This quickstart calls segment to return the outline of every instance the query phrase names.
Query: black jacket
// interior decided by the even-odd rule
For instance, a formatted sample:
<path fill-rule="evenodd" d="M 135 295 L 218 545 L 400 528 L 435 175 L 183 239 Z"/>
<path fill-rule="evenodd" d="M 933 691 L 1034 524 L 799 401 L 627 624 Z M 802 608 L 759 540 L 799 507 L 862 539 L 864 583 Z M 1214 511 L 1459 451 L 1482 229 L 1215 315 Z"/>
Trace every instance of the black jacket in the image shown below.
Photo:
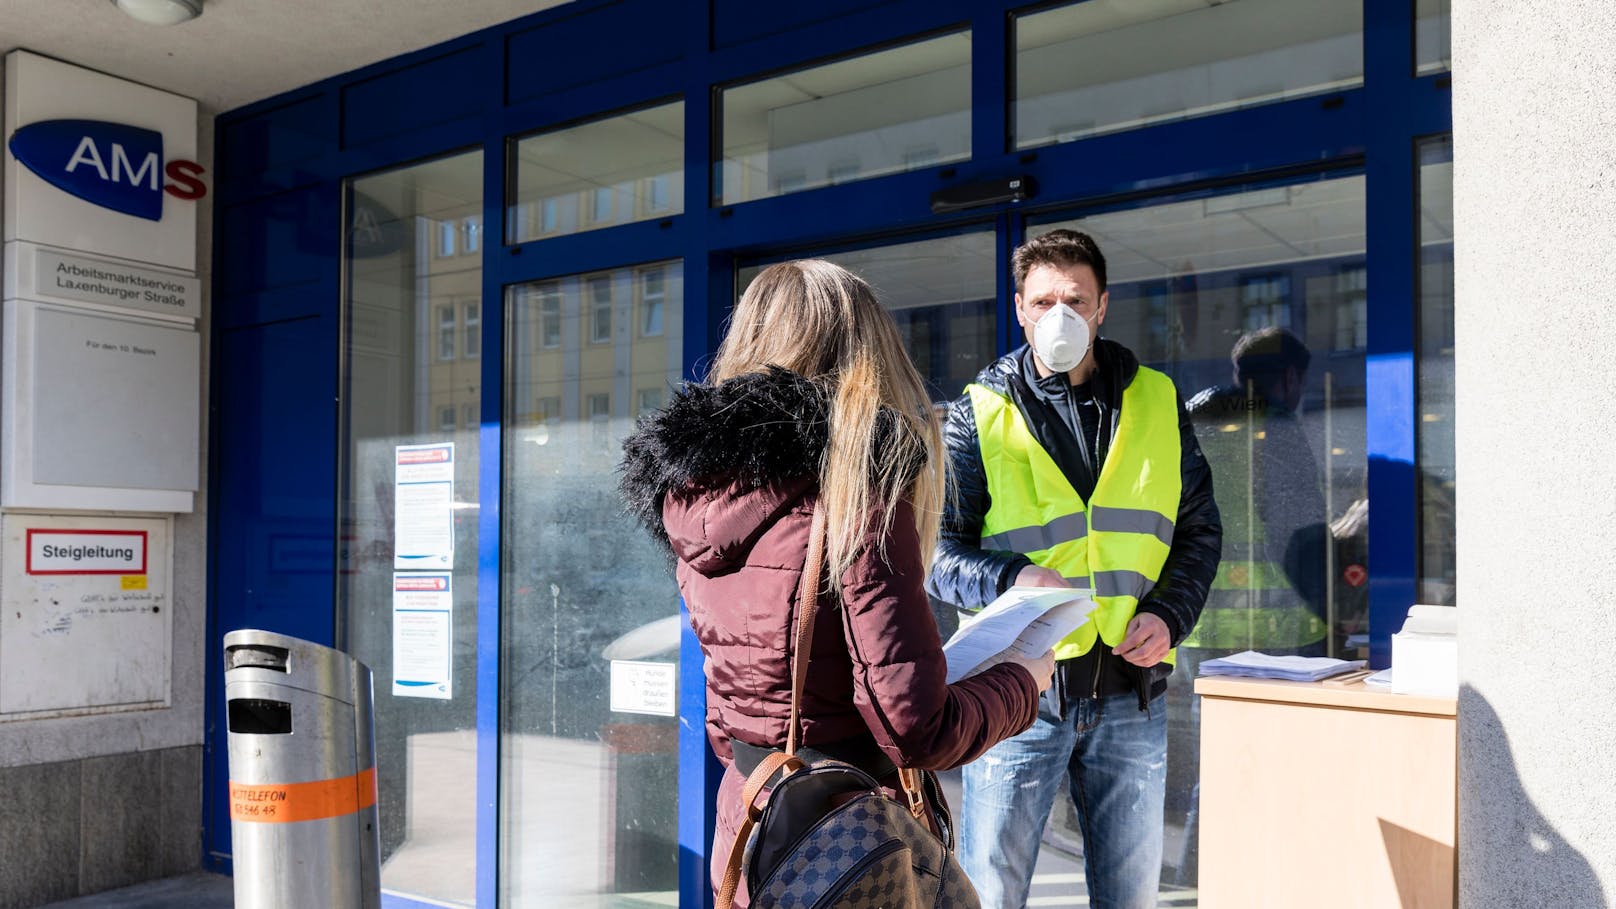
<path fill-rule="evenodd" d="M 980 530 L 990 502 L 973 409 L 968 394 L 951 405 L 943 433 L 952 468 L 952 488 L 928 585 L 934 596 L 966 609 L 980 608 L 1011 586 L 1018 571 L 1033 563 L 1024 554 L 980 549 Z M 1175 646 L 1195 627 L 1220 560 L 1222 531 L 1209 471 L 1181 399 L 1179 404 L 1182 492 L 1171 548 L 1157 583 L 1137 609 L 1162 618 Z M 1102 465 L 1116 432 L 1122 394 L 1139 370 L 1137 359 L 1124 346 L 1102 339 L 1095 342 L 1096 372 L 1090 383 L 1099 408 L 1098 452 L 1088 452 L 1081 433 L 1074 434 L 1053 406 L 1029 386 L 1022 372 L 1030 351 L 1024 346 L 992 363 L 977 376 L 976 383 L 1008 396 L 1021 412 L 1037 440 L 1070 478 L 1090 472 L 1086 462 Z M 1057 716 L 1076 698 L 1136 692 L 1142 705 L 1165 690 L 1169 664 L 1142 670 L 1114 656 L 1102 641 L 1081 658 L 1062 661 L 1051 691 Z"/>

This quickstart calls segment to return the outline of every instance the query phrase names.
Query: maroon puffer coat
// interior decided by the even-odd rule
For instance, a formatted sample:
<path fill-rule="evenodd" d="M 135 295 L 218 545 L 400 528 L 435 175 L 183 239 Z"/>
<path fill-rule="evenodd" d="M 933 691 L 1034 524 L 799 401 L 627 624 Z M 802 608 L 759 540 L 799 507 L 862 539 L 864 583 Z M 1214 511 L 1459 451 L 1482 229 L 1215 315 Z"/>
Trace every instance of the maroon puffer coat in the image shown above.
<path fill-rule="evenodd" d="M 631 507 L 676 556 L 676 574 L 706 659 L 709 735 L 715 751 L 729 764 L 731 737 L 766 748 L 784 745 L 790 698 L 790 635 L 817 487 L 817 468 L 826 444 L 825 399 L 821 388 L 795 374 L 777 370 L 710 386 L 687 386 L 666 409 L 645 420 L 625 445 L 623 491 Z M 1024 730 L 1035 718 L 1039 694 L 1030 673 L 1018 665 L 1000 665 L 949 686 L 939 636 L 923 586 L 924 572 L 911 509 L 899 507 L 882 557 L 873 534 L 831 593 L 822 595 L 803 705 L 803 743 L 811 745 L 868 736 L 899 766 L 944 769 L 970 761 L 1000 740 Z"/>
<path fill-rule="evenodd" d="M 728 768 L 718 791 L 711 870 L 715 886 L 723 873 L 727 850 L 745 814 L 740 797 L 744 778 L 732 762 L 731 739 L 766 747 L 784 746 L 791 691 L 791 632 L 827 434 L 825 394 L 819 386 L 790 372 L 772 370 L 712 386 L 690 385 L 677 393 L 666 410 L 647 416 L 625 444 L 621 488 L 629 508 L 675 558 L 677 578 L 705 657 L 708 738 Z M 898 766 L 943 769 L 964 763 L 1032 724 L 1040 697 L 1030 673 L 1019 665 L 1000 665 L 948 686 L 939 636 L 923 586 L 924 572 L 912 511 L 906 502 L 897 510 L 883 556 L 872 533 L 852 566 L 821 594 L 802 709 L 804 745 L 871 739 Z M 750 903 L 743 884 L 735 905 Z"/>

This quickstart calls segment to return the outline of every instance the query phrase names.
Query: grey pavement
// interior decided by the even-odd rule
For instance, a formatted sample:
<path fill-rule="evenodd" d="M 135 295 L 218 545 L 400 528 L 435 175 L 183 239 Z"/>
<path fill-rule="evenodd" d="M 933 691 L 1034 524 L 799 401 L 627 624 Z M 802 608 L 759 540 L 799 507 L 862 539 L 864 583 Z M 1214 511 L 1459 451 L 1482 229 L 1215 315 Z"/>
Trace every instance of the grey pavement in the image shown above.
<path fill-rule="evenodd" d="M 203 872 L 195 872 L 50 904 L 40 909 L 165 909 L 230 909 L 233 905 L 233 881 L 227 876 Z"/>

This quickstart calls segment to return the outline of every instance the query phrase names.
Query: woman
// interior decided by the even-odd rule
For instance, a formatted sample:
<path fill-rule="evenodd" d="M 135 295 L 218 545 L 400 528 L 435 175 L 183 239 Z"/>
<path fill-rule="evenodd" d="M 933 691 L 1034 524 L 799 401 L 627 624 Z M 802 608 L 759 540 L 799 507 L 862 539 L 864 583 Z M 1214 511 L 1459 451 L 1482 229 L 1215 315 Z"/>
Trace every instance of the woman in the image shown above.
<path fill-rule="evenodd" d="M 792 624 L 815 504 L 827 512 L 826 579 L 816 619 L 802 710 L 803 748 L 857 764 L 881 779 L 895 775 L 895 768 L 948 769 L 972 760 L 1000 740 L 1028 728 L 1053 670 L 1053 658 L 1005 662 L 948 686 L 941 643 L 923 586 L 938 527 L 945 484 L 937 418 L 890 317 L 864 282 L 831 262 L 807 260 L 774 265 L 757 276 L 737 306 L 707 383 L 684 387 L 666 409 L 646 417 L 625 444 L 622 492 L 637 517 L 675 556 L 677 579 L 706 659 L 708 736 L 727 769 L 718 794 L 712 882 L 721 879 L 726 848 L 745 813 L 739 797 L 745 776 L 767 752 L 784 747 L 790 705 Z"/>

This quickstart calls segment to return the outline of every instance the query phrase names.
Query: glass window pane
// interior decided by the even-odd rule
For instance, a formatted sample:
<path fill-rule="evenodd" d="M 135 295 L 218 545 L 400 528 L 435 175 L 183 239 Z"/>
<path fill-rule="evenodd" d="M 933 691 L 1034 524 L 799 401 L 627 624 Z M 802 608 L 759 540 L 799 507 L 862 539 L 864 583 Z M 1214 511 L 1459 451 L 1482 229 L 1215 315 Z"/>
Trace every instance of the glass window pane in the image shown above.
<path fill-rule="evenodd" d="M 1178 652 L 1178 670 L 1170 676 L 1167 837 L 1163 876 L 1166 887 L 1195 887 L 1197 871 L 1196 790 L 1199 731 L 1191 685 L 1200 661 L 1242 650 L 1363 657 L 1367 650 L 1367 588 L 1360 572 L 1366 565 L 1366 476 L 1364 392 L 1365 180 L 1356 176 L 1112 212 L 1028 229 L 1029 236 L 1063 225 L 1092 233 L 1108 260 L 1109 306 L 1100 334 L 1130 347 L 1143 364 L 1168 373 L 1188 403 L 1192 422 L 1212 473 L 1224 531 L 1223 559 L 1200 623 Z"/>
<path fill-rule="evenodd" d="M 818 256 L 853 271 L 871 285 L 881 303 L 893 314 L 906 347 L 935 402 L 946 403 L 956 397 L 995 356 L 995 243 L 992 231 L 981 231 L 941 238 L 902 243 Z M 766 263 L 743 266 L 737 270 L 737 298 Z"/>
<path fill-rule="evenodd" d="M 1416 68 L 1419 75 L 1451 70 L 1451 0 L 1416 0 L 1415 13 Z"/>
<path fill-rule="evenodd" d="M 460 312 L 476 313 L 481 289 L 481 256 L 439 256 L 468 218 L 482 211 L 482 154 L 471 152 L 351 180 L 351 197 L 363 197 L 379 221 L 374 234 L 397 241 L 350 246 L 347 260 L 344 410 L 345 439 L 341 454 L 341 548 L 347 555 L 336 593 L 347 649 L 374 671 L 383 888 L 435 904 L 473 906 L 475 899 L 478 442 L 474 419 L 480 405 L 480 366 L 455 356 Z M 449 594 L 429 606 L 448 605 L 448 685 L 401 686 L 410 679 L 395 662 L 395 579 L 415 575 L 448 580 Z M 400 483 L 400 446 L 435 445 L 453 458 L 449 477 L 426 484 Z M 407 570 L 397 558 L 422 555 Z"/>
<path fill-rule="evenodd" d="M 1338 0 L 1240 0 L 1220 3 L 1186 0 L 1122 3 L 1091 0 L 1015 19 L 1016 67 L 1013 113 L 1016 148 L 1025 148 L 1357 86 L 1363 78 L 1362 39 L 1363 3 Z"/>
<path fill-rule="evenodd" d="M 634 705 L 611 704 L 613 676 L 631 672 L 671 687 L 677 668 L 680 627 L 678 589 L 665 556 L 628 518 L 616 491 L 620 445 L 637 415 L 682 378 L 682 267 L 677 261 L 567 277 L 511 289 L 508 295 L 511 356 L 506 369 L 506 428 L 502 605 L 503 651 L 501 798 L 501 906 L 529 908 L 671 906 L 677 903 L 678 718 L 631 711 Z M 619 333 L 610 345 L 589 345 L 575 327 L 595 298 L 590 288 L 600 283 L 627 288 L 652 269 L 664 275 L 664 334 L 650 339 Z M 546 339 L 549 301 L 556 301 L 564 324 L 559 349 Z"/>
<path fill-rule="evenodd" d="M 719 204 L 732 204 L 835 183 L 889 174 L 969 158 L 971 133 L 970 32 L 961 32 L 723 90 L 721 95 L 723 155 L 720 168 Z"/>
<path fill-rule="evenodd" d="M 1455 491 L 1455 306 L 1452 186 L 1452 139 L 1444 136 L 1421 142 L 1419 149 L 1419 216 L 1418 301 L 1419 351 L 1417 366 L 1418 425 L 1417 444 L 1421 486 L 1421 518 L 1420 603 L 1455 604 Z"/>
<path fill-rule="evenodd" d="M 682 213 L 684 186 L 684 105 L 681 101 L 524 138 L 515 143 L 508 242 L 516 243 Z"/>

